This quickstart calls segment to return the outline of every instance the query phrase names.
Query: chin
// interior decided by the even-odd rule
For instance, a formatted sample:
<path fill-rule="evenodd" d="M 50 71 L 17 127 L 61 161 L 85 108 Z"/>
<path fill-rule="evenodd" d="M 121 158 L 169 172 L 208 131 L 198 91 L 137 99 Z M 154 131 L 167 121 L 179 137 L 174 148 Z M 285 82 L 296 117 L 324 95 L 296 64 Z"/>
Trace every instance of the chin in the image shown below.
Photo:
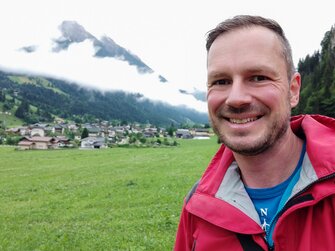
<path fill-rule="evenodd" d="M 232 140 L 228 139 L 224 136 L 220 136 L 220 142 L 222 143 L 234 152 L 243 155 L 250 156 L 254 156 L 260 154 L 264 152 L 271 147 L 271 143 L 265 139 L 257 139 L 251 140 L 253 139 L 243 140 Z"/>
<path fill-rule="evenodd" d="M 244 146 L 239 148 L 231 149 L 233 148 L 229 147 L 232 151 L 241 155 L 248 156 L 255 156 L 260 154 L 264 152 L 268 149 L 270 148 L 270 146 L 264 145 L 263 146 L 253 147 L 248 147 Z"/>

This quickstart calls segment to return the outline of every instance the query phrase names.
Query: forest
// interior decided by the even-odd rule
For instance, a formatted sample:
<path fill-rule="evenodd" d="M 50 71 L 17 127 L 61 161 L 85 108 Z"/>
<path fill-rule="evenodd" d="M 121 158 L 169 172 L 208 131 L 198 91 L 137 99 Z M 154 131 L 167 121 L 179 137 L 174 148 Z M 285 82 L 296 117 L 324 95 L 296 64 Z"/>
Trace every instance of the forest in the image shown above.
<path fill-rule="evenodd" d="M 120 91 L 113 91 L 103 92 L 99 90 L 81 87 L 75 83 L 70 83 L 62 80 L 33 76 L 22 75 L 0 72 L 0 108 L 4 111 L 10 111 L 17 117 L 21 119 L 28 124 L 39 122 L 52 122 L 53 118 L 57 117 L 79 123 L 92 122 L 96 120 L 103 120 L 110 121 L 117 120 L 130 122 L 147 123 L 163 126 L 190 122 L 195 123 L 204 124 L 208 123 L 208 119 L 207 114 L 198 112 L 198 111 L 184 107 L 177 107 L 161 102 L 153 102 L 137 93 L 128 93 Z"/>
<path fill-rule="evenodd" d="M 300 60 L 297 67 L 302 77 L 302 88 L 298 107 L 293 110 L 293 114 L 309 113 L 310 114 L 320 114 L 335 117 L 335 27 L 332 27 L 325 35 L 321 43 L 321 51 L 315 51 L 312 55 L 308 55 L 303 59 Z"/>

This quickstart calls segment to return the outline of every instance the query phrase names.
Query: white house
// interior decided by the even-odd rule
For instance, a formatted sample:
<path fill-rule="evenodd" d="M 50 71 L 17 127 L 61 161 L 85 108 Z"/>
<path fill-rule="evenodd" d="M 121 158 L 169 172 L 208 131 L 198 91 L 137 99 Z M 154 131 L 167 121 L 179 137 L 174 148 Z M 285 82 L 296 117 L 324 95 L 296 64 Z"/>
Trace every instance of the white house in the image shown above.
<path fill-rule="evenodd" d="M 107 148 L 107 146 L 105 142 L 105 138 L 103 137 L 88 137 L 81 139 L 81 148 L 84 149 L 96 149 Z"/>
<path fill-rule="evenodd" d="M 30 136 L 32 137 L 36 136 L 43 137 L 45 136 L 45 132 L 44 128 L 40 127 L 33 127 L 30 132 Z"/>

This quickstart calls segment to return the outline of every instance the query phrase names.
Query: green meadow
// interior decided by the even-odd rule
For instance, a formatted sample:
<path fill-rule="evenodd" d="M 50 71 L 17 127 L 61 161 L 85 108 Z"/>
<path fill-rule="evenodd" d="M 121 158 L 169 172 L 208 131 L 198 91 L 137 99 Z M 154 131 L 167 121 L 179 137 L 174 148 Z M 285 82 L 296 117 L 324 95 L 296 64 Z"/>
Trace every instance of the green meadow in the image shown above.
<path fill-rule="evenodd" d="M 177 226 L 184 196 L 199 178 L 219 146 L 216 142 L 216 137 L 209 140 L 180 140 L 178 147 L 152 148 L 111 148 L 103 150 L 78 150 L 17 151 L 10 147 L 0 147 L 0 250 L 128 250 L 163 250 L 172 250 Z"/>

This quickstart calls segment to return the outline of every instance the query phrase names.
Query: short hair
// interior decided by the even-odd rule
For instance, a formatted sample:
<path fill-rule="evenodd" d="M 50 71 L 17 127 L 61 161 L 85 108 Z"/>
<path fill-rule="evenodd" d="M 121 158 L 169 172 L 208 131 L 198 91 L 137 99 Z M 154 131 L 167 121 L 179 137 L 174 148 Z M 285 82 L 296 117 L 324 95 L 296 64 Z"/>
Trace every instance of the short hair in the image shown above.
<path fill-rule="evenodd" d="M 212 44 L 218 36 L 231 31 L 241 28 L 249 28 L 253 26 L 259 26 L 264 27 L 272 31 L 276 34 L 280 41 L 282 45 L 282 52 L 287 68 L 287 73 L 289 80 L 293 75 L 296 70 L 295 69 L 292 57 L 292 52 L 290 44 L 285 35 L 283 30 L 279 24 L 275 21 L 271 19 L 266 18 L 259 16 L 243 15 L 239 15 L 229 19 L 228 19 L 218 24 L 215 28 L 211 30 L 207 33 L 206 48 L 208 52 Z"/>

